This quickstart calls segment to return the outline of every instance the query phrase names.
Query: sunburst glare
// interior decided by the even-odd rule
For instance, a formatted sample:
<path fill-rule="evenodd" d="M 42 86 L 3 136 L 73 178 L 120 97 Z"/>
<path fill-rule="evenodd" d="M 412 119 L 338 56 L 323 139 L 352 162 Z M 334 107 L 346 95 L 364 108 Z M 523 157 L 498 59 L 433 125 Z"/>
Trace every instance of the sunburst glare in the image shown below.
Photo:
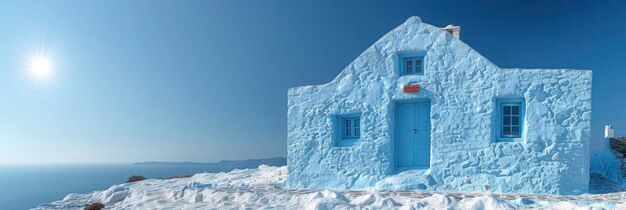
<path fill-rule="evenodd" d="M 44 79 L 49 76 L 52 72 L 52 64 L 50 58 L 49 58 L 45 55 L 34 55 L 29 61 L 29 70 L 32 75 L 32 76 L 36 77 L 40 79 Z"/>
<path fill-rule="evenodd" d="M 50 82 L 54 82 L 55 75 L 57 68 L 55 57 L 56 53 L 52 53 L 51 48 L 51 44 L 45 42 L 45 38 L 38 44 L 34 45 L 34 46 L 29 54 L 25 56 L 25 74 L 32 85 L 38 86 L 43 85 Z"/>

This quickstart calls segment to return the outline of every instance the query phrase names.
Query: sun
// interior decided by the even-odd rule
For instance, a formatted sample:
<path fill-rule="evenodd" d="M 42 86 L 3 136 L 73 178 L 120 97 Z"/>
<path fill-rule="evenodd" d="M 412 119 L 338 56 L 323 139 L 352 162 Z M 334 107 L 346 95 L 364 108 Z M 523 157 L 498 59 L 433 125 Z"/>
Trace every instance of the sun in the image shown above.
<path fill-rule="evenodd" d="M 30 49 L 22 54 L 23 58 L 22 62 L 23 66 L 20 70 L 23 77 L 26 80 L 35 87 L 38 88 L 48 89 L 56 85 L 56 81 L 60 70 L 61 70 L 58 58 L 59 48 L 54 46 L 54 42 L 47 41 L 44 34 L 42 41 L 34 41 L 34 38 Z"/>
<path fill-rule="evenodd" d="M 39 55 L 35 55 L 30 58 L 28 62 L 29 70 L 30 74 L 36 78 L 39 79 L 45 79 L 47 78 L 51 75 L 53 68 L 50 57 L 40 54 Z"/>

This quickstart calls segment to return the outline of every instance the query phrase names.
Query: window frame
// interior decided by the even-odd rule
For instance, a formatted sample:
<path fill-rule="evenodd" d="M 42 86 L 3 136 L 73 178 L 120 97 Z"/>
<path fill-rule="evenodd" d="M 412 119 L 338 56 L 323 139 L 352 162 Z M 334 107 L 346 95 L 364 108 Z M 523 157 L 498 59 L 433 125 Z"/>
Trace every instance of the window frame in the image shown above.
<path fill-rule="evenodd" d="M 358 139 L 360 138 L 360 116 L 352 116 L 348 117 L 341 117 L 340 121 L 341 123 L 341 127 L 342 135 L 341 139 Z M 359 135 L 356 135 L 357 131 L 358 128 L 359 134 Z"/>
<path fill-rule="evenodd" d="M 401 76 L 408 75 L 424 75 L 425 69 L 425 56 L 421 55 L 411 54 L 399 54 L 399 63 L 400 71 L 399 71 Z M 407 72 L 407 60 L 412 60 L 412 72 L 410 73 Z M 421 64 L 420 65 L 419 72 L 416 71 L 417 64 L 416 64 L 415 60 L 419 60 Z"/>
<path fill-rule="evenodd" d="M 335 141 L 335 146 L 343 147 L 347 146 L 351 146 L 355 144 L 360 142 L 363 135 L 362 128 L 363 123 L 362 122 L 362 117 L 360 113 L 353 113 L 349 114 L 345 114 L 337 115 L 336 114 L 335 119 L 336 124 L 334 129 L 336 134 Z M 346 121 L 350 121 L 350 126 L 346 128 Z M 346 136 L 348 128 L 351 134 Z M 355 135 L 357 128 L 359 135 Z"/>
<path fill-rule="evenodd" d="M 496 105 L 496 134 L 496 138 L 498 142 L 503 142 L 520 141 L 524 138 L 525 116 L 525 100 L 522 98 L 516 98 L 512 99 L 498 99 Z M 519 106 L 519 113 L 516 115 L 514 115 L 512 109 L 508 115 L 504 113 L 505 109 L 504 107 L 508 105 L 509 106 L 515 105 Z M 512 135 L 514 125 L 512 117 L 518 116 L 519 124 L 516 126 L 520 129 L 518 135 Z M 511 117 L 509 125 L 505 125 L 504 119 L 505 115 Z M 504 134 L 504 128 L 508 126 L 511 129 L 508 136 Z"/>

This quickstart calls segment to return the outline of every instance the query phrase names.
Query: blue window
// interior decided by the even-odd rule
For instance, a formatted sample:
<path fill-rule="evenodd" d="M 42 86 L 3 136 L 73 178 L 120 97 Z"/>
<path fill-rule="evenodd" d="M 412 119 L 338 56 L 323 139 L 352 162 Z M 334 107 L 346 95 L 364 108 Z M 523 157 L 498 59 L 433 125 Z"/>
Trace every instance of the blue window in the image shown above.
<path fill-rule="evenodd" d="M 342 139 L 359 139 L 361 134 L 360 129 L 360 117 L 343 117 L 341 118 L 342 126 L 342 130 L 343 132 Z"/>
<path fill-rule="evenodd" d="M 498 110 L 497 108 L 498 116 L 498 134 L 499 140 L 504 141 L 510 141 L 518 139 L 521 139 L 523 130 L 524 120 L 524 99 L 504 99 L 502 100 L 498 100 Z"/>
<path fill-rule="evenodd" d="M 423 57 L 419 56 L 404 56 L 402 57 L 401 58 L 401 75 L 424 74 L 424 61 Z"/>
<path fill-rule="evenodd" d="M 335 126 L 334 137 L 335 135 L 334 144 L 336 146 L 342 147 L 355 145 L 355 144 L 360 142 L 361 138 L 361 117 L 360 113 L 358 114 L 349 114 L 337 115 L 334 121 L 336 123 Z"/>

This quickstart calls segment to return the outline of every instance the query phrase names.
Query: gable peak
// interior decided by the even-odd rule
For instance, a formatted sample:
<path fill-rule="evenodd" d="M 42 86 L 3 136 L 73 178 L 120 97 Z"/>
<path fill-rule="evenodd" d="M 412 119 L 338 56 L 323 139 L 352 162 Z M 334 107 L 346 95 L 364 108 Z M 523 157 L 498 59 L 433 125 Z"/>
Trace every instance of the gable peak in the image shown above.
<path fill-rule="evenodd" d="M 407 24 L 417 24 L 422 23 L 422 21 L 420 17 L 416 16 L 412 16 L 408 18 L 405 22 Z"/>

